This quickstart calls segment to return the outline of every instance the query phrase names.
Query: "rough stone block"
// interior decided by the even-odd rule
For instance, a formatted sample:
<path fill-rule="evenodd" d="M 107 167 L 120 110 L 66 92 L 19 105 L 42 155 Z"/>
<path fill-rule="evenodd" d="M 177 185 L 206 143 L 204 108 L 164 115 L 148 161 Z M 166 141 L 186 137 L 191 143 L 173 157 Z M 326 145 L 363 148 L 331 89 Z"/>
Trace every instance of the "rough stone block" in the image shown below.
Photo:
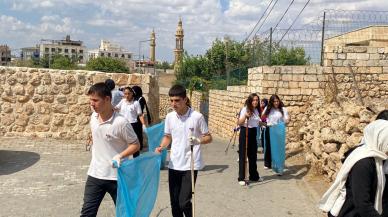
<path fill-rule="evenodd" d="M 317 81 L 317 76 L 315 75 L 304 75 L 304 81 Z"/>

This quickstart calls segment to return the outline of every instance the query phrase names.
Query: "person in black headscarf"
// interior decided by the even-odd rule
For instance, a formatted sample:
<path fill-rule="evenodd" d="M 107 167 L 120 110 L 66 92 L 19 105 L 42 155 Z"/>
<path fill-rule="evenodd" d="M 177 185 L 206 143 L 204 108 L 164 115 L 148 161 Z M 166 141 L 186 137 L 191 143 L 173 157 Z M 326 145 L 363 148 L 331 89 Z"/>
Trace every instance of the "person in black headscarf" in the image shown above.
<path fill-rule="evenodd" d="M 142 90 L 140 86 L 133 86 L 132 88 L 135 93 L 135 100 L 138 101 L 141 107 L 142 112 L 144 113 L 144 107 L 146 110 L 147 118 L 147 122 L 149 126 L 150 125 L 152 121 L 149 110 L 147 104 L 147 103 L 145 99 L 142 94 L 143 94 Z"/>

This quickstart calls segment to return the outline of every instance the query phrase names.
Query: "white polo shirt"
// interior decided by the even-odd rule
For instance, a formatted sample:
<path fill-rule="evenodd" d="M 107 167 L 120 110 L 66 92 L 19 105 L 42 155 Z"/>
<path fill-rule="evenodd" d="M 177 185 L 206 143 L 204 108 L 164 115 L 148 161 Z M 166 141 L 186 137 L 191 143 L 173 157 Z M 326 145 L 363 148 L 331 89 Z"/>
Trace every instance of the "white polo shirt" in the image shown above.
<path fill-rule="evenodd" d="M 279 109 L 273 108 L 271 110 L 268 115 L 267 120 L 267 125 L 270 126 L 278 124 L 281 122 L 282 122 L 286 123 L 284 122 L 288 121 L 289 117 L 287 110 L 284 106 L 283 109 L 283 116 Z M 266 108 L 263 113 L 265 112 L 267 108 Z"/>
<path fill-rule="evenodd" d="M 130 102 L 129 103 L 126 99 L 122 99 L 118 105 L 115 107 L 120 110 L 120 114 L 124 116 L 130 123 L 136 123 L 137 121 L 137 117 L 142 114 L 141 106 L 140 105 L 138 101 L 133 100 Z"/>
<path fill-rule="evenodd" d="M 186 171 L 192 169 L 190 168 L 191 156 L 190 143 L 188 139 L 190 135 L 200 138 L 204 135 L 209 133 L 207 124 L 202 114 L 193 110 L 194 109 L 189 108 L 186 114 L 182 116 L 178 115 L 176 111 L 171 112 L 166 115 L 165 123 L 165 127 L 164 134 L 171 135 L 172 141 L 170 155 L 169 169 L 172 169 L 182 171 Z M 201 170 L 204 166 L 203 160 L 201 154 L 201 145 L 195 145 L 193 149 L 194 159 L 194 170 Z"/>
<path fill-rule="evenodd" d="M 92 134 L 93 143 L 92 150 L 92 157 L 89 169 L 87 175 L 100 179 L 109 180 L 117 180 L 117 170 L 111 167 L 111 162 L 113 157 L 118 154 L 125 150 L 128 146 L 128 144 L 138 143 L 137 137 L 130 123 L 122 116 L 115 111 L 110 119 L 102 123 L 99 122 L 98 118 L 98 114 L 94 112 L 91 116 L 90 122 Z"/>
<path fill-rule="evenodd" d="M 248 128 L 251 128 L 258 127 L 259 121 L 261 121 L 259 112 L 256 108 L 253 113 L 249 119 L 248 122 Z M 246 115 L 247 111 L 247 107 L 245 107 L 241 109 L 239 118 L 240 118 Z M 247 121 L 244 122 L 246 123 L 242 126 L 245 126 L 246 128 Z"/>

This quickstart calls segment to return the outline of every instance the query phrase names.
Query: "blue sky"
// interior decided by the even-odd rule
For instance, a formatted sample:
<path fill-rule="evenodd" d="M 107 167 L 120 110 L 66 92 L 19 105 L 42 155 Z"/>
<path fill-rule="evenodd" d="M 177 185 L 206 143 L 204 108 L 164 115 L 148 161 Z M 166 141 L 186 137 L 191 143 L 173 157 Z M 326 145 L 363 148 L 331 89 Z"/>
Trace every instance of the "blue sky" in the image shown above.
<path fill-rule="evenodd" d="M 270 0 L 152 0 L 146 1 L 136 0 L 11 0 L 0 0 L 0 44 L 7 44 L 16 51 L 22 47 L 32 46 L 39 43 L 40 39 L 62 39 L 69 33 L 74 40 L 82 40 L 89 50 L 97 48 L 101 39 L 109 40 L 122 46 L 137 55 L 139 48 L 139 41 L 149 39 L 151 31 L 155 29 L 157 40 L 157 60 L 173 61 L 173 51 L 175 44 L 175 32 L 178 19 L 182 17 L 185 34 L 184 47 L 187 52 L 194 55 L 203 54 L 211 45 L 216 38 L 222 38 L 227 35 L 237 40 L 243 40 L 253 27 L 264 11 Z M 312 0 L 297 22 L 295 28 L 316 19 L 324 9 L 371 10 L 381 10 L 388 7 L 388 1 L 376 0 L 344 0 L 340 1 L 328 0 Z M 288 5 L 293 0 L 278 0 L 278 3 L 262 29 L 265 30 L 276 23 Z M 296 0 L 285 18 L 278 28 L 287 28 L 307 0 Z M 147 45 L 143 44 L 141 52 L 148 56 L 149 49 Z"/>

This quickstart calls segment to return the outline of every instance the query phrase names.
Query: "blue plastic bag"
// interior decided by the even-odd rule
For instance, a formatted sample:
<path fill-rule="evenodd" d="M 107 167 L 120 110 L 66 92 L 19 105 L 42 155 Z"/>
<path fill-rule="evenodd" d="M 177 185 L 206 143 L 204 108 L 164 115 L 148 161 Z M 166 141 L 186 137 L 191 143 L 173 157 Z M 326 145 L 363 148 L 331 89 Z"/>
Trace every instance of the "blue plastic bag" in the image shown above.
<path fill-rule="evenodd" d="M 161 123 L 153 125 L 153 126 L 146 128 L 146 133 L 148 140 L 149 150 L 147 151 L 151 152 L 154 152 L 157 147 L 159 147 L 159 146 L 164 135 L 164 127 L 165 125 L 163 120 Z M 168 150 L 164 149 L 161 154 L 161 168 L 163 168 L 165 164 L 167 155 L 167 151 Z"/>
<path fill-rule="evenodd" d="M 282 173 L 284 169 L 285 159 L 285 153 L 286 133 L 286 127 L 284 122 L 280 122 L 279 124 L 269 127 L 270 138 L 271 148 L 272 168 L 273 170 L 278 173 Z"/>
<path fill-rule="evenodd" d="M 116 217 L 149 217 L 156 201 L 160 177 L 160 155 L 155 153 L 145 153 L 136 158 L 122 162 L 118 170 L 118 175 L 117 182 L 118 186 L 117 190 L 116 211 Z"/>

